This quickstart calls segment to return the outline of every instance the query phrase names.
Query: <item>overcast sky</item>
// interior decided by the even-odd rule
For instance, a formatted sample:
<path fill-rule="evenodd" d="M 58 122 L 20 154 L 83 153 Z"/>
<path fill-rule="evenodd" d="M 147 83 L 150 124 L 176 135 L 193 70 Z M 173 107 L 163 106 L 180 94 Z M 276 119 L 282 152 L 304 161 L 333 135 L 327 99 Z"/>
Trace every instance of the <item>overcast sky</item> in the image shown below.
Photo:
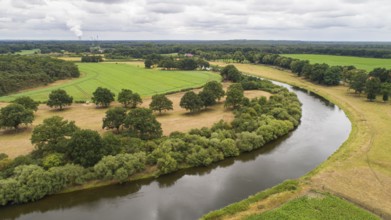
<path fill-rule="evenodd" d="M 277 40 L 351 41 L 391 41 L 391 1 L 387 0 L 0 0 L 0 39 L 54 39 L 77 40 L 79 35 L 84 41 L 96 38 L 103 40 L 199 40 L 242 39 Z"/>

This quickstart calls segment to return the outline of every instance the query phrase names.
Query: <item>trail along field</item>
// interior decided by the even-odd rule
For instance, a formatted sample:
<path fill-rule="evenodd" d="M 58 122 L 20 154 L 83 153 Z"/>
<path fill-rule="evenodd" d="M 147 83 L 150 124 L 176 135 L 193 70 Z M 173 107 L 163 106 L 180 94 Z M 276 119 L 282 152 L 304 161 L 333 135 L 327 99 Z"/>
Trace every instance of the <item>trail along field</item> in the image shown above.
<path fill-rule="evenodd" d="M 293 198 L 298 197 L 313 190 L 325 192 L 330 192 L 344 198 L 388 219 L 391 219 L 391 132 L 391 107 L 390 103 L 384 103 L 380 101 L 372 102 L 367 102 L 364 95 L 360 96 L 348 91 L 347 87 L 343 86 L 329 87 L 316 85 L 305 80 L 287 71 L 282 71 L 266 66 L 246 64 L 235 64 L 238 69 L 246 73 L 271 79 L 307 89 L 316 93 L 328 99 L 343 109 L 352 123 L 352 131 L 347 141 L 341 146 L 339 150 L 317 168 L 305 176 L 300 179 L 302 187 L 299 191 L 294 193 L 288 192 L 277 195 L 260 202 L 253 204 L 250 209 L 243 212 L 239 212 L 228 218 L 236 219 L 239 215 L 241 217 L 269 210 L 274 208 L 289 201 Z M 213 63 L 222 66 L 226 63 Z M 269 204 L 268 206 L 261 204 Z"/>
<path fill-rule="evenodd" d="M 104 87 L 109 89 L 117 95 L 123 89 L 130 89 L 140 94 L 142 97 L 146 97 L 167 92 L 177 91 L 188 88 L 196 88 L 205 84 L 206 82 L 215 80 L 219 81 L 221 78 L 219 74 L 207 71 L 169 71 L 154 69 L 145 69 L 143 65 L 139 62 L 129 62 L 125 63 L 79 63 L 77 64 L 81 72 L 81 77 L 77 79 L 59 81 L 49 85 L 34 89 L 23 91 L 18 93 L 0 97 L 0 102 L 8 102 L 13 100 L 17 97 L 24 96 L 29 96 L 37 101 L 46 101 L 50 92 L 55 89 L 65 89 L 69 95 L 73 96 L 74 101 L 89 101 L 93 93 L 97 87 Z"/>
<path fill-rule="evenodd" d="M 388 69 L 391 69 L 391 59 L 368 58 L 360 57 L 343 56 L 327 55 L 304 54 L 283 54 L 283 56 L 300 59 L 301 60 L 308 60 L 311 64 L 320 63 L 324 63 L 328 64 L 332 66 L 347 66 L 352 65 L 359 69 L 363 69 L 371 72 L 375 68 L 380 67 Z"/>
<path fill-rule="evenodd" d="M 75 121 L 76 125 L 84 129 L 89 129 L 96 130 L 101 133 L 108 132 L 107 130 L 102 129 L 102 120 L 107 110 L 108 109 L 96 108 L 94 104 L 73 104 L 72 106 L 62 111 L 53 110 L 45 105 L 40 105 L 38 110 L 35 114 L 36 118 L 32 125 L 17 132 L 11 131 L 0 131 L 0 153 L 6 153 L 12 158 L 30 153 L 33 149 L 33 145 L 30 143 L 30 139 L 33 128 L 38 125 L 41 124 L 44 119 L 57 115 L 62 117 L 67 120 Z M 211 127 L 216 122 L 223 120 L 229 122 L 233 120 L 233 116 L 232 111 L 224 109 L 223 100 L 219 103 L 198 114 L 190 114 L 179 106 L 180 100 L 184 93 L 184 92 L 168 95 L 167 97 L 173 101 L 173 106 L 174 110 L 159 114 L 156 113 L 157 119 L 162 125 L 164 135 L 168 135 L 174 131 L 179 131 L 186 132 L 193 128 Z M 262 96 L 270 97 L 269 93 L 261 91 L 245 91 L 245 97 L 252 98 Z M 151 98 L 145 98 L 141 106 L 148 108 Z M 0 103 L 0 108 L 8 104 L 6 103 Z M 120 103 L 115 103 L 111 106 L 120 106 Z M 223 86 L 227 89 L 227 83 Z M 197 92 L 201 90 L 194 90 Z"/>

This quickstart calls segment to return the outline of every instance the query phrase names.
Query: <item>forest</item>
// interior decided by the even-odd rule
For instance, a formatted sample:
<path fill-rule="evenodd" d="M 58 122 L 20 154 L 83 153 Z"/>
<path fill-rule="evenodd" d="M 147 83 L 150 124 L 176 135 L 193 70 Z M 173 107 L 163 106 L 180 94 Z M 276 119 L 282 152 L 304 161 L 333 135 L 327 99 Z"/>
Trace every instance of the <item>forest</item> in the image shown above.
<path fill-rule="evenodd" d="M 45 56 L 32 56 L 10 55 L 0 55 L 0 96 L 14 92 L 47 84 L 57 80 L 80 77 L 80 72 L 76 65 L 73 63 Z"/>

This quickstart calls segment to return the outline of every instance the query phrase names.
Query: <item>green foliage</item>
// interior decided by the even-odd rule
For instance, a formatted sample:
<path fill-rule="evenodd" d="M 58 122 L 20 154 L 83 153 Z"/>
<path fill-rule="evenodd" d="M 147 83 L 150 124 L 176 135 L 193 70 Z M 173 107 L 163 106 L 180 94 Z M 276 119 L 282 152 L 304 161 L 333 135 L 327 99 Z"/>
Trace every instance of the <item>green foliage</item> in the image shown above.
<path fill-rule="evenodd" d="M 375 100 L 377 95 L 380 93 L 381 89 L 380 85 L 381 83 L 379 79 L 380 78 L 375 77 L 371 77 L 367 79 L 365 86 L 365 91 L 367 94 L 367 99 L 371 101 Z"/>
<path fill-rule="evenodd" d="M 86 56 L 82 56 L 81 58 L 81 62 L 88 62 L 86 63 L 90 62 L 95 63 L 101 62 L 103 61 L 103 57 L 99 55 L 95 56 L 97 55 L 88 56 L 88 55 Z"/>
<path fill-rule="evenodd" d="M 193 70 L 197 69 L 198 65 L 196 61 L 193 59 L 189 58 L 185 58 L 180 60 L 179 61 L 177 65 L 179 69 L 184 70 Z"/>
<path fill-rule="evenodd" d="M 206 108 L 215 104 L 216 104 L 216 101 L 214 93 L 211 91 L 206 90 L 202 90 L 198 95 L 202 102 L 204 107 Z"/>
<path fill-rule="evenodd" d="M 77 67 L 74 63 L 52 58 L 49 56 L 25 56 L 3 55 L 0 58 L 0 96 L 10 93 L 19 91 L 20 90 L 35 87 L 41 85 L 45 85 L 56 80 L 74 77 L 79 77 L 80 73 Z"/>
<path fill-rule="evenodd" d="M 0 109 L 0 128 L 11 128 L 18 129 L 18 127 L 22 124 L 23 124 L 27 125 L 32 123 L 34 119 L 34 115 L 32 110 L 28 109 L 27 109 L 23 106 L 19 104 L 14 103 L 6 106 Z"/>
<path fill-rule="evenodd" d="M 334 85 L 339 85 L 341 79 L 342 71 L 342 67 L 338 66 L 332 66 L 325 71 L 323 79 L 323 84 L 331 86 Z"/>
<path fill-rule="evenodd" d="M 74 132 L 68 143 L 66 155 L 71 162 L 82 165 L 84 167 L 89 167 L 95 165 L 104 155 L 104 146 L 101 137 L 98 132 L 90 130 L 79 130 Z"/>
<path fill-rule="evenodd" d="M 160 114 L 163 111 L 169 110 L 173 110 L 173 102 L 167 98 L 164 94 L 159 94 L 161 95 L 156 95 L 152 96 L 152 100 L 149 106 L 149 108 L 153 111 L 159 111 Z"/>
<path fill-rule="evenodd" d="M 228 80 L 234 82 L 238 82 L 240 81 L 242 77 L 240 71 L 233 65 L 226 65 L 221 71 L 221 76 L 222 76 L 224 80 Z"/>
<path fill-rule="evenodd" d="M 110 91 L 110 90 L 106 88 L 98 87 L 93 93 L 92 100 L 97 106 L 108 107 L 112 101 L 114 101 L 115 94 Z"/>
<path fill-rule="evenodd" d="M 248 152 L 261 147 L 265 144 L 265 142 L 262 136 L 254 132 L 242 132 L 237 135 L 238 137 L 236 141 L 236 145 L 238 149 L 242 152 Z"/>
<path fill-rule="evenodd" d="M 151 113 L 153 112 L 149 109 L 143 108 L 138 108 L 130 111 L 125 119 L 124 124 L 125 128 L 127 128 L 130 133 L 136 137 L 138 137 L 144 140 L 146 140 L 158 138 L 162 136 L 162 132 L 161 125 L 156 119 L 156 117 Z"/>
<path fill-rule="evenodd" d="M 203 102 L 199 96 L 192 91 L 189 91 L 185 93 L 181 99 L 180 103 L 180 107 L 181 107 L 194 113 L 195 112 L 197 112 L 201 110 L 203 106 Z"/>
<path fill-rule="evenodd" d="M 117 131 L 118 132 L 120 128 L 124 123 L 124 121 L 126 117 L 126 109 L 121 107 L 114 107 L 105 112 L 107 113 L 103 119 L 103 123 L 102 128 L 114 129 L 114 127 Z"/>
<path fill-rule="evenodd" d="M 214 97 L 214 99 L 219 101 L 219 100 L 225 96 L 225 92 L 223 88 L 222 84 L 216 81 L 211 81 L 207 83 L 206 83 L 203 88 L 203 91 L 207 91 L 212 93 Z"/>
<path fill-rule="evenodd" d="M 116 180 L 120 182 L 124 182 L 131 176 L 136 173 L 144 170 L 146 161 L 146 155 L 143 151 L 142 153 L 128 154 L 118 154 L 114 156 L 106 156 L 95 165 L 93 169 L 99 178 L 107 180 Z"/>
<path fill-rule="evenodd" d="M 383 101 L 385 101 L 385 102 L 389 100 L 389 96 L 391 93 L 391 83 L 383 83 L 382 82 L 380 91 L 383 97 Z"/>
<path fill-rule="evenodd" d="M 35 127 L 33 130 L 31 138 L 31 143 L 35 146 L 35 150 L 37 154 L 43 155 L 48 153 L 52 153 L 56 152 L 61 153 L 65 153 L 69 140 L 74 133 L 79 130 L 74 121 L 65 120 L 61 117 L 57 116 L 53 116 L 44 120 L 43 123 Z"/>
<path fill-rule="evenodd" d="M 350 88 L 354 90 L 356 93 L 360 93 L 364 91 L 365 90 L 365 86 L 367 78 L 368 77 L 365 71 L 359 70 L 356 70 L 350 74 L 353 74 L 351 80 L 350 84 Z"/>
<path fill-rule="evenodd" d="M 316 197 L 312 198 L 308 196 L 304 196 L 293 200 L 273 210 L 265 212 L 261 214 L 251 216 L 245 219 L 251 220 L 270 219 L 315 219 L 313 220 L 322 219 L 343 219 L 360 220 L 381 219 L 376 216 L 344 200 L 334 196 L 330 195 L 321 195 L 321 194 Z"/>
<path fill-rule="evenodd" d="M 129 104 L 131 108 L 136 108 L 137 106 L 138 105 L 142 103 L 142 100 L 139 94 L 137 93 L 133 93 L 133 91 L 128 89 L 122 89 L 120 93 L 118 95 L 118 102 L 122 103 L 126 109 L 127 108 Z"/>
<path fill-rule="evenodd" d="M 49 95 L 49 100 L 48 98 L 47 104 L 49 107 L 53 107 L 58 108 L 61 110 L 62 110 L 64 106 L 69 106 L 71 105 L 73 101 L 73 97 L 69 96 L 66 92 L 67 91 L 60 89 L 56 89 L 58 90 L 53 90 Z"/>
<path fill-rule="evenodd" d="M 177 161 L 168 154 L 163 154 L 163 156 L 158 159 L 157 162 L 157 166 L 159 171 L 158 175 L 162 175 L 170 173 L 175 171 L 178 170 L 178 166 Z"/>
<path fill-rule="evenodd" d="M 239 108 L 241 104 L 244 97 L 244 92 L 242 87 L 241 84 L 234 84 L 230 85 L 227 91 L 227 95 L 226 100 L 224 104 L 225 107 L 227 108 L 231 107 L 235 109 Z"/>
<path fill-rule="evenodd" d="M 23 106 L 27 109 L 28 109 L 32 110 L 36 112 L 38 109 L 39 103 L 34 101 L 33 99 L 27 96 L 22 96 L 17 98 L 11 103 L 14 103 L 19 104 Z"/>
<path fill-rule="evenodd" d="M 52 167 L 57 167 L 63 165 L 64 157 L 64 155 L 59 153 L 51 153 L 53 154 L 49 154 L 43 158 L 42 163 L 43 167 L 47 169 L 48 169 Z"/>
<path fill-rule="evenodd" d="M 152 60 L 148 59 L 145 59 L 144 63 L 145 67 L 146 68 L 150 69 L 153 65 L 153 64 Z"/>

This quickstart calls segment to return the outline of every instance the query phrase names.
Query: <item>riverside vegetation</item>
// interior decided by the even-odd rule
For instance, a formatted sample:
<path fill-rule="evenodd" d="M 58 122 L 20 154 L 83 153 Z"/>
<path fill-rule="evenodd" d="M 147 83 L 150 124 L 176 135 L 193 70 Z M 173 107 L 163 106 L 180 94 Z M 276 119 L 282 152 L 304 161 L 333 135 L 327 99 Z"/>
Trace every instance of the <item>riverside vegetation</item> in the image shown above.
<path fill-rule="evenodd" d="M 47 119 L 40 125 L 35 128 L 31 139 L 36 148 L 30 155 L 20 156 L 11 161 L 6 159 L 0 160 L 0 204 L 5 205 L 23 203 L 36 200 L 48 195 L 75 188 L 81 188 L 102 183 L 121 183 L 134 179 L 157 176 L 167 174 L 183 168 L 202 166 L 207 166 L 218 161 L 260 148 L 265 144 L 287 134 L 299 124 L 301 116 L 301 105 L 295 94 L 282 87 L 274 85 L 269 81 L 243 75 L 233 66 L 227 66 L 221 72 L 226 81 L 235 79 L 236 83 L 231 85 L 227 93 L 227 100 L 233 100 L 227 103 L 225 107 L 234 109 L 235 118 L 230 124 L 223 121 L 218 122 L 210 128 L 194 129 L 187 133 L 175 132 L 166 137 L 162 135 L 160 125 L 156 120 L 150 109 L 138 108 L 122 111 L 116 111 L 122 116 L 123 124 L 118 127 L 114 126 L 110 128 L 121 128 L 119 134 L 115 135 L 110 133 L 102 137 L 96 131 L 79 129 L 73 122 L 64 120 L 58 116 Z M 243 96 L 243 90 L 258 89 L 267 91 L 274 94 L 269 100 L 264 97 L 249 100 Z M 201 109 L 211 105 L 211 99 L 206 94 L 211 94 L 208 90 L 217 86 L 207 86 L 198 95 L 203 98 Z M 221 94 L 212 98 L 215 102 L 221 98 Z"/>

